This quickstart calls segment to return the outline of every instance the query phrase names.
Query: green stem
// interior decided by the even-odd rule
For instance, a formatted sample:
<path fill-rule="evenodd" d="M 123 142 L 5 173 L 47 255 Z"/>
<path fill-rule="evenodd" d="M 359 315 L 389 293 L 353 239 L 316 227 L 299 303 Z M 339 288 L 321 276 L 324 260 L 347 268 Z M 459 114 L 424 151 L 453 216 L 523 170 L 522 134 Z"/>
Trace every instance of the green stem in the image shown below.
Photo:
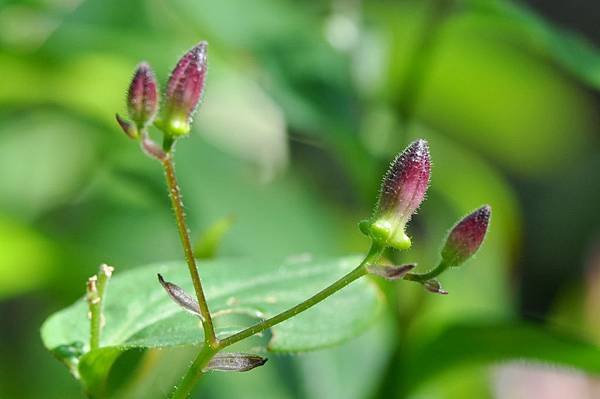
<path fill-rule="evenodd" d="M 436 277 L 445 271 L 449 266 L 445 262 L 441 261 L 436 267 L 427 272 L 419 274 L 420 273 L 408 273 L 403 279 L 408 280 L 423 283 Z"/>
<path fill-rule="evenodd" d="M 373 243 L 368 253 L 360 264 L 353 270 L 310 298 L 291 308 L 271 318 L 267 319 L 222 340 L 218 341 L 216 347 L 204 346 L 186 373 L 180 385 L 176 387 L 171 395 L 170 399 L 180 399 L 187 398 L 196 383 L 203 374 L 203 369 L 214 355 L 224 348 L 244 339 L 261 332 L 294 316 L 312 307 L 367 273 L 366 269 L 366 265 L 376 261 L 381 255 L 385 248 Z"/>
<path fill-rule="evenodd" d="M 216 348 L 218 344 L 212 320 L 201 282 L 197 267 L 189 234 L 189 230 L 186 223 L 182 198 L 179 186 L 176 177 L 171 152 L 161 161 L 164 169 L 170 198 L 175 217 L 180 238 L 183 247 L 184 253 L 199 305 L 204 333 L 204 341 L 207 347 Z"/>
<path fill-rule="evenodd" d="M 217 352 L 218 350 L 207 345 L 204 345 L 196 358 L 189 368 L 180 384 L 176 386 L 170 397 L 172 399 L 184 399 L 188 397 L 199 379 L 203 374 L 203 369 Z"/>
<path fill-rule="evenodd" d="M 112 272 L 113 268 L 104 264 L 100 266 L 100 271 L 95 275 L 89 278 L 87 284 L 87 297 L 90 321 L 90 350 L 98 349 L 100 345 L 100 339 L 103 320 L 102 310 L 103 306 L 103 301 L 105 289 Z"/>
<path fill-rule="evenodd" d="M 373 244 L 368 254 L 356 268 L 335 282 L 308 299 L 277 315 L 256 324 L 224 339 L 219 342 L 219 348 L 224 348 L 276 325 L 312 307 L 367 273 L 365 265 L 377 260 L 383 251 L 380 246 Z"/>

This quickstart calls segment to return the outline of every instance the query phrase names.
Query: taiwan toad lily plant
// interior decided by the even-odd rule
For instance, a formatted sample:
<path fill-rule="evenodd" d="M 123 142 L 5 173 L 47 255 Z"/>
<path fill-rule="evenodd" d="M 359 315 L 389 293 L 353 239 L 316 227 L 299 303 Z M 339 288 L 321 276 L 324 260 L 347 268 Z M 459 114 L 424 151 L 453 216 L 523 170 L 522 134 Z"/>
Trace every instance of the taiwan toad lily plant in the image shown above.
<path fill-rule="evenodd" d="M 359 224 L 360 229 L 372 242 L 365 256 L 326 260 L 298 259 L 257 263 L 247 259 L 205 261 L 211 266 L 203 268 L 200 276 L 187 225 L 183 202 L 174 167 L 174 149 L 179 140 L 189 134 L 192 118 L 203 95 L 207 66 L 207 42 L 201 42 L 182 57 L 173 69 L 161 102 L 157 80 L 149 64 L 141 63 L 136 69 L 127 94 L 128 119 L 116 114 L 117 122 L 130 139 L 138 142 L 143 151 L 162 165 L 185 261 L 152 265 L 118 274 L 112 280 L 113 268 L 104 264 L 87 282 L 87 295 L 73 305 L 51 316 L 41 328 L 44 345 L 67 367 L 89 397 L 99 398 L 108 396 L 106 382 L 110 369 L 121 353 L 133 348 L 161 348 L 185 346 L 197 352 L 194 360 L 169 394 L 171 398 L 186 398 L 204 374 L 211 371 L 248 371 L 265 364 L 266 359 L 260 355 L 229 350 L 232 345 L 268 330 L 271 336 L 266 349 L 281 352 L 298 352 L 334 345 L 363 331 L 372 321 L 379 307 L 380 296 L 374 285 L 361 278 L 368 275 L 389 280 L 404 280 L 420 284 L 431 293 L 446 294 L 437 278 L 447 269 L 461 265 L 478 250 L 486 234 L 491 214 L 490 206 L 485 205 L 460 220 L 450 231 L 442 248 L 439 264 L 426 273 L 413 273 L 414 264 L 391 265 L 382 258 L 387 248 L 404 251 L 411 248 L 411 240 L 407 231 L 408 223 L 424 199 L 430 182 L 431 163 L 428 143 L 421 139 L 414 141 L 394 159 L 383 179 L 378 200 L 372 216 Z M 221 316 L 236 313 L 253 314 L 258 320 L 244 329 Z M 162 132 L 162 143 L 155 142 L 148 133 L 151 126 Z"/>

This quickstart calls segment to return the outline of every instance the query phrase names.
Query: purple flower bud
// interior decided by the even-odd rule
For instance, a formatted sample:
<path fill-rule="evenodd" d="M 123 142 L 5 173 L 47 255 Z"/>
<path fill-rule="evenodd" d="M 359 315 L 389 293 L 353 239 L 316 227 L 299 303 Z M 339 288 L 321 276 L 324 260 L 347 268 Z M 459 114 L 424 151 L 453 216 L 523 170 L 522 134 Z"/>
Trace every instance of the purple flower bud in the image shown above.
<path fill-rule="evenodd" d="M 421 138 L 412 143 L 401 153 L 395 158 L 383 179 L 378 203 L 371 219 L 361 226 L 361 230 L 369 235 L 379 243 L 399 249 L 408 249 L 411 245 L 410 238 L 406 235 L 405 230 L 406 225 L 424 199 L 430 180 L 430 156 L 427 142 Z"/>
<path fill-rule="evenodd" d="M 449 266 L 459 266 L 472 256 L 479 248 L 486 234 L 491 216 L 491 206 L 485 205 L 466 216 L 453 227 L 450 232 L 441 253 L 443 261 Z"/>
<path fill-rule="evenodd" d="M 203 41 L 190 50 L 181 58 L 172 72 L 168 82 L 165 103 L 165 109 L 161 120 L 158 125 L 164 131 L 168 134 L 174 136 L 186 135 L 189 132 L 191 119 L 199 103 L 203 93 L 205 79 L 207 68 L 207 42 Z"/>
<path fill-rule="evenodd" d="M 136 124 L 139 130 L 142 130 L 147 124 L 152 122 L 158 110 L 158 92 L 157 81 L 148 63 L 142 62 L 138 66 L 135 72 L 128 90 L 127 97 L 127 101 L 129 116 Z"/>

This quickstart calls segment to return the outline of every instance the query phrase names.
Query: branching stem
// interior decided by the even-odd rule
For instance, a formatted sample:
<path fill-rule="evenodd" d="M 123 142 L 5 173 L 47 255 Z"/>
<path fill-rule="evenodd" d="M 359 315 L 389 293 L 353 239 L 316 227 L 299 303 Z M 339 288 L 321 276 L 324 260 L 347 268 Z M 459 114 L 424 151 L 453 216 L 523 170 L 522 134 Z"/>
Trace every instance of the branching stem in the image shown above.
<path fill-rule="evenodd" d="M 405 275 L 404 279 L 407 280 L 423 283 L 436 277 L 445 271 L 449 267 L 445 262 L 441 261 L 436 267 L 427 272 L 421 274 L 417 273 L 409 273 Z"/>
<path fill-rule="evenodd" d="M 373 244 L 367 255 L 357 267 L 333 283 L 306 300 L 281 313 L 270 318 L 262 321 L 250 327 L 219 341 L 215 348 L 210 348 L 206 344 L 199 353 L 197 357 L 188 370 L 180 385 L 177 386 L 172 394 L 171 399 L 176 399 L 187 398 L 196 383 L 203 373 L 202 370 L 215 354 L 226 347 L 261 332 L 278 324 L 306 310 L 319 303 L 367 273 L 366 266 L 371 263 L 376 262 L 381 255 L 384 248 L 378 245 Z"/>

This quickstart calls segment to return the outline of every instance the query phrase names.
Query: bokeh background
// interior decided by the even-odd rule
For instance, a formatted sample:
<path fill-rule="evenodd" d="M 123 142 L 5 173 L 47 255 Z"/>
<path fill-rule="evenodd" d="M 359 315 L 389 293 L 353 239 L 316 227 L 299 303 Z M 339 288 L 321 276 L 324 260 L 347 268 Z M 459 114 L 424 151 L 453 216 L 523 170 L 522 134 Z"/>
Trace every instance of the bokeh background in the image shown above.
<path fill-rule="evenodd" d="M 209 73 L 204 103 L 196 117 L 191 137 L 178 145 L 177 165 L 194 237 L 232 215 L 234 221 L 219 247 L 219 257 L 262 253 L 340 255 L 364 251 L 368 244 L 355 225 L 371 211 L 382 174 L 391 158 L 416 136 L 429 139 L 434 163 L 429 197 L 410 227 L 415 246 L 408 255 L 389 254 L 398 261 L 418 261 L 423 269 L 435 262 L 443 235 L 458 217 L 486 202 L 495 210 L 487 242 L 474 261 L 441 277 L 449 297 L 429 295 L 412 284 L 382 285 L 389 303 L 380 321 L 360 337 L 336 348 L 297 356 L 272 355 L 268 366 L 244 375 L 214 374 L 204 380 L 196 397 L 293 398 L 493 398 L 541 397 L 600 398 L 597 382 L 579 372 L 502 358 L 478 352 L 473 340 L 491 335 L 488 347 L 518 346 L 520 337 L 494 341 L 494 323 L 523 323 L 600 343 L 600 162 L 599 129 L 600 49 L 600 5 L 592 1 L 406 0 L 402 1 L 172 0 L 0 0 L 0 398 L 80 398 L 78 382 L 42 347 L 38 328 L 49 314 L 75 301 L 83 294 L 85 280 L 104 261 L 121 271 L 151 262 L 182 258 L 159 165 L 141 154 L 138 147 L 124 137 L 114 122 L 114 112 L 124 112 L 124 93 L 137 61 L 149 60 L 162 83 L 179 56 L 201 39 L 209 41 Z M 419 368 L 406 370 L 406 351 L 440 334 L 448 334 L 448 344 L 457 351 L 431 351 L 431 357 L 418 359 Z"/>

